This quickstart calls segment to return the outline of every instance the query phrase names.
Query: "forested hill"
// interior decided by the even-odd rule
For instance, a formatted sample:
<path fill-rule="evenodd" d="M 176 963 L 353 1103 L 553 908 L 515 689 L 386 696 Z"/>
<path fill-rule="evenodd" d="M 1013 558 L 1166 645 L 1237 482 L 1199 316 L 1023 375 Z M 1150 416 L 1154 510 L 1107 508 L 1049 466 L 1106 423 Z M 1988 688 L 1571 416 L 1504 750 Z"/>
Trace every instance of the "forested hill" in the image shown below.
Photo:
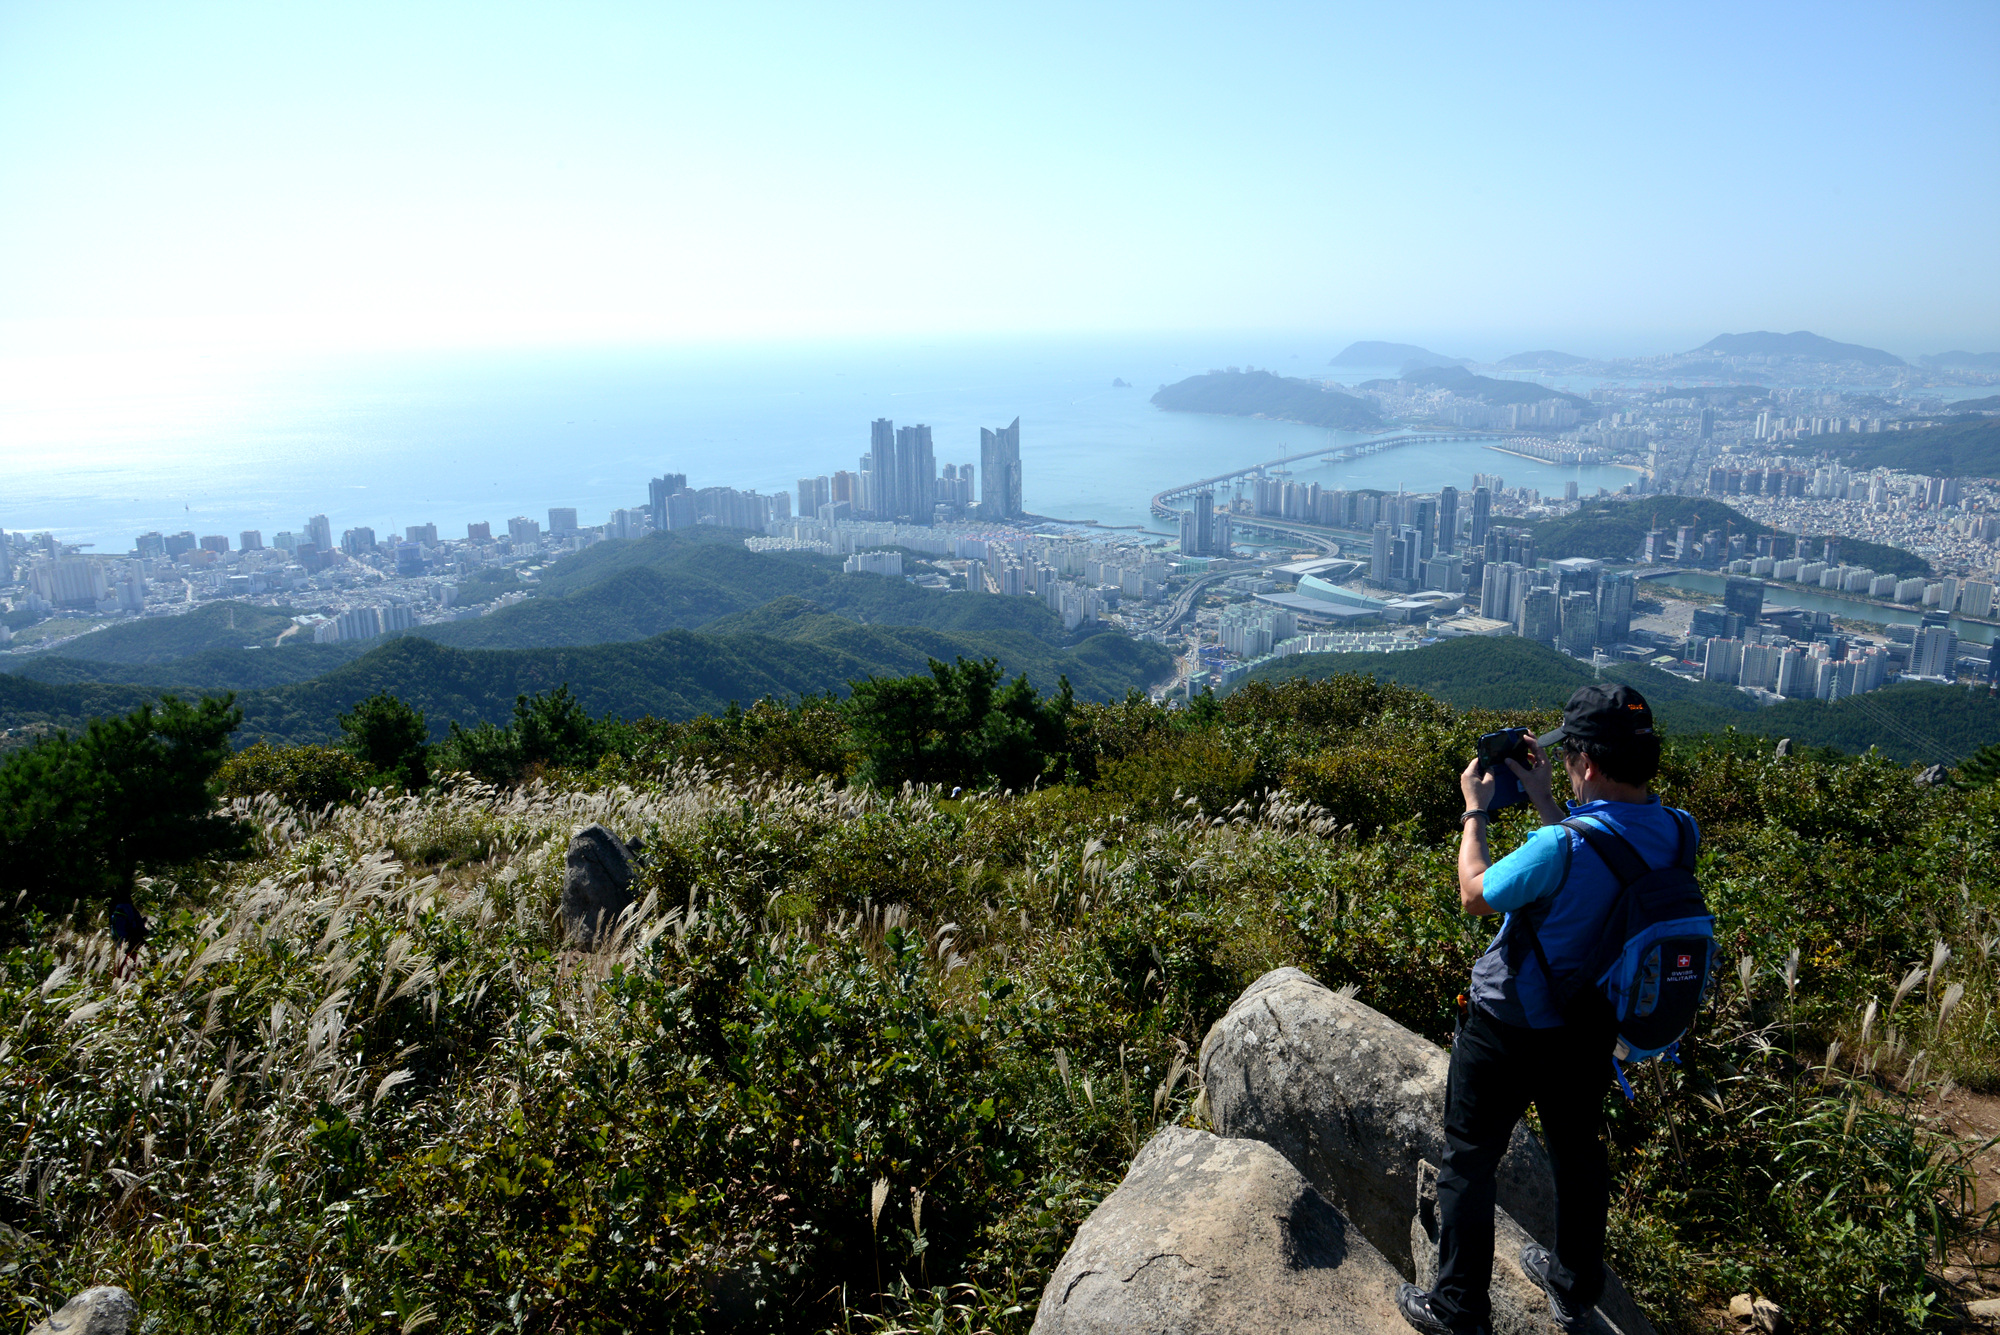
<path fill-rule="evenodd" d="M 1597 411 L 1587 398 L 1532 382 L 1476 375 L 1462 366 L 1418 368 L 1407 372 L 1401 377 L 1402 384 L 1424 388 L 1445 389 L 1460 397 L 1475 399 L 1493 405 L 1527 404 L 1557 399 L 1585 411 L 1586 417 L 1594 417 Z M 1365 389 L 1395 382 L 1365 382 Z"/>
<path fill-rule="evenodd" d="M 1859 754 L 1874 746 L 1898 761 L 1948 764 L 2000 739 L 2000 702 L 1982 691 L 1930 684 L 1900 685 L 1834 703 L 1800 700 L 1763 708 L 1741 691 L 1720 683 L 1694 682 L 1640 664 L 1621 664 L 1604 668 L 1600 676 L 1626 682 L 1644 693 L 1668 736 L 1737 732 Z M 1280 659 L 1252 673 L 1249 680 L 1315 679 L 1345 674 L 1368 676 L 1414 688 L 1457 707 L 1502 710 L 1558 708 L 1578 686 L 1600 677 L 1590 666 L 1518 637 L 1467 637 L 1395 654 L 1302 655 Z"/>
<path fill-rule="evenodd" d="M 1538 555 L 1547 558 L 1588 557 L 1616 561 L 1634 560 L 1641 553 L 1646 533 L 1653 529 L 1673 530 L 1686 523 L 1700 533 L 1718 529 L 1755 536 L 1779 531 L 1713 499 L 1665 495 L 1630 498 L 1601 498 L 1588 501 L 1568 515 L 1533 523 Z M 1907 550 L 1842 536 L 1841 560 L 1886 574 L 1910 576 L 1930 574 L 1929 562 Z"/>
<path fill-rule="evenodd" d="M 1301 379 L 1282 377 L 1263 371 L 1213 371 L 1161 387 L 1150 401 L 1165 411 L 1208 413 L 1241 416 L 1258 416 L 1335 429 L 1364 430 L 1382 426 L 1381 419 L 1364 400 Z"/>
<path fill-rule="evenodd" d="M 1934 476 L 2000 478 L 2000 418 L 1986 418 L 1902 431 L 1872 433 L 1843 437 L 1818 436 L 1794 444 L 1798 453 L 1835 454 L 1852 469 L 1863 470 L 1882 468 Z"/>
<path fill-rule="evenodd" d="M 1843 343 L 1805 331 L 1783 334 L 1766 331 L 1719 335 L 1694 351 L 1719 353 L 1728 356 L 1769 356 L 1799 358 L 1823 362 L 1857 362 L 1878 367 L 1899 367 L 1908 364 L 1894 354 L 1862 345 Z"/>
<path fill-rule="evenodd" d="M 1070 648 L 1053 648 L 1030 634 L 1002 631 L 980 636 L 909 627 L 867 626 L 825 613 L 800 600 L 780 600 L 757 610 L 723 633 L 672 631 L 640 641 L 576 647 L 467 651 L 404 635 L 311 680 L 239 694 L 246 717 L 239 741 L 320 742 L 338 734 L 337 715 L 379 691 L 398 696 L 424 712 L 436 738 L 453 723 L 503 722 L 517 697 L 567 686 L 594 716 L 683 720 L 764 698 L 846 693 L 853 680 L 923 672 L 930 660 L 996 658 L 1009 676 L 1025 674 L 1039 690 L 1052 690 L 1065 674 L 1084 699 L 1114 699 L 1152 684 L 1171 670 L 1171 656 L 1161 647 L 1107 631 Z M 0 674 L 0 729 L 45 724 L 75 729 L 92 717 L 124 712 L 157 692 L 126 684 L 53 685 Z"/>

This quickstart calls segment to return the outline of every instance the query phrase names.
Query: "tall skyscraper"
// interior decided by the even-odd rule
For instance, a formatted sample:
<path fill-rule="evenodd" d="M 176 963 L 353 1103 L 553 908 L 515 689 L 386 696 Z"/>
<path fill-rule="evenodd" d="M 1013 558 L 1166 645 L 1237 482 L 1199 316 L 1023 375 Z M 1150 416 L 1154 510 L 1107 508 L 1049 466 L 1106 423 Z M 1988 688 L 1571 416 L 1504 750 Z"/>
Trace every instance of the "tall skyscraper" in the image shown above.
<path fill-rule="evenodd" d="M 548 512 L 548 531 L 552 534 L 572 534 L 578 531 L 577 509 L 571 507 L 551 507 Z"/>
<path fill-rule="evenodd" d="M 982 508 L 988 517 L 1010 517 L 1023 513 L 1020 450 L 1020 420 L 1017 416 L 1008 427 L 995 430 L 982 428 L 980 470 L 983 489 L 981 494 Z"/>
<path fill-rule="evenodd" d="M 931 430 L 927 425 L 920 424 L 898 429 L 896 435 L 898 482 L 897 488 L 902 508 L 897 517 L 905 515 L 916 525 L 929 525 L 932 519 L 936 493 L 936 470 Z"/>
<path fill-rule="evenodd" d="M 1760 620 L 1765 591 L 1765 585 L 1760 580 L 1732 577 L 1726 581 L 1723 604 L 1728 610 L 1740 614 L 1748 625 L 1754 626 Z"/>
<path fill-rule="evenodd" d="M 1376 584 L 1386 586 L 1390 577 L 1391 536 L 1389 526 L 1386 522 L 1378 522 L 1373 526 L 1371 549 L 1370 580 Z"/>
<path fill-rule="evenodd" d="M 877 518 L 893 520 L 897 515 L 904 512 L 901 491 L 897 434 L 891 418 L 875 419 L 871 426 L 871 448 L 863 466 L 870 476 L 869 489 L 869 503 L 872 514 Z"/>
<path fill-rule="evenodd" d="M 1491 519 L 1492 490 L 1483 485 L 1474 488 L 1471 497 L 1471 528 L 1468 536 L 1469 544 L 1476 548 L 1484 548 Z"/>
<path fill-rule="evenodd" d="M 1441 489 L 1437 519 L 1437 536 L 1436 547 L 1438 551 L 1449 552 L 1455 550 L 1458 527 L 1459 493 L 1456 487 L 1446 486 Z"/>
<path fill-rule="evenodd" d="M 320 552 L 327 552 L 334 549 L 334 540 L 328 517 L 322 514 L 314 516 L 306 522 L 304 538 L 314 543 Z"/>
<path fill-rule="evenodd" d="M 676 526 L 671 520 L 668 498 L 687 491 L 687 479 L 685 473 L 668 473 L 649 482 L 649 498 L 654 530 L 665 531 Z"/>
<path fill-rule="evenodd" d="M 1579 591 L 1566 594 L 1560 598 L 1560 633 L 1559 648 L 1573 657 L 1589 658 L 1596 639 L 1598 626 L 1597 601 L 1594 594 Z"/>
<path fill-rule="evenodd" d="M 1520 601 L 1518 629 L 1522 637 L 1553 646 L 1560 631 L 1560 617 L 1558 595 L 1553 587 L 1532 587 L 1525 590 Z"/>

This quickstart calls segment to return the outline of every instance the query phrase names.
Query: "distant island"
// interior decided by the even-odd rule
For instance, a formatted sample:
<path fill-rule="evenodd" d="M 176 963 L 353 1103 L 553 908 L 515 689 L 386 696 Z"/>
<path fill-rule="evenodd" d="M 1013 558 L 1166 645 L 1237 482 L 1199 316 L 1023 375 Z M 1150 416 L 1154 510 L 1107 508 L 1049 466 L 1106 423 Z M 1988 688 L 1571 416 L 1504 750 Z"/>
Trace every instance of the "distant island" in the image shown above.
<path fill-rule="evenodd" d="M 1963 351 L 1951 351 L 1940 354 L 1921 356 L 1916 359 L 1919 365 L 1931 370 L 1954 369 L 1993 372 L 2000 371 L 2000 352 L 1974 353 Z"/>
<path fill-rule="evenodd" d="M 1853 362 L 1882 367 L 1902 367 L 1908 364 L 1889 352 L 1854 344 L 1842 343 L 1805 331 L 1782 334 L 1766 331 L 1720 335 L 1693 351 L 1716 353 L 1731 357 L 1758 356 L 1792 358 L 1821 362 Z"/>
<path fill-rule="evenodd" d="M 1407 370 L 1411 367 L 1452 366 L 1470 365 L 1469 359 L 1444 356 L 1414 345 L 1376 341 L 1353 342 L 1328 363 L 1334 366 L 1352 366 L 1372 368 L 1393 366 Z"/>
<path fill-rule="evenodd" d="M 1115 389 L 1124 389 L 1132 387 L 1130 383 L 1121 378 L 1114 377 L 1111 383 L 1111 387 Z"/>
<path fill-rule="evenodd" d="M 1492 405 L 1524 404 L 1559 399 L 1584 410 L 1593 410 L 1587 398 L 1534 383 L 1480 376 L 1460 366 L 1443 366 L 1408 371 L 1401 378 L 1400 384 L 1425 388 L 1442 388 L 1461 397 L 1476 399 Z M 1360 388 L 1387 388 L 1399 382 L 1379 380 L 1366 382 Z"/>
<path fill-rule="evenodd" d="M 1383 422 L 1368 403 L 1351 395 L 1329 390 L 1309 380 L 1276 376 L 1268 371 L 1209 371 L 1160 388 L 1150 401 L 1165 411 L 1207 413 L 1240 416 L 1258 416 L 1335 429 L 1362 430 L 1380 427 Z"/>
<path fill-rule="evenodd" d="M 1540 350 L 1511 355 L 1494 364 L 1497 369 L 1526 371 L 1537 370 L 1564 371 L 1588 364 L 1591 359 L 1554 350 Z"/>

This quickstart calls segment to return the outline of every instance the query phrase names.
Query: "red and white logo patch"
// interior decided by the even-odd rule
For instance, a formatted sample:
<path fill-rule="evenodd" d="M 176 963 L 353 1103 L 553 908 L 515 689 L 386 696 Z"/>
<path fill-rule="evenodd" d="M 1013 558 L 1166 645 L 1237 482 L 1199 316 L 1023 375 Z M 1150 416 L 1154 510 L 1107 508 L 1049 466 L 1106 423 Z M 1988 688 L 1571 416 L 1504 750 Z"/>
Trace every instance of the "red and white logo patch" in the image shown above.
<path fill-rule="evenodd" d="M 1692 964 L 1692 959 L 1691 955 L 1684 954 L 1677 957 L 1677 967 L 1683 969 L 1691 968 Z"/>

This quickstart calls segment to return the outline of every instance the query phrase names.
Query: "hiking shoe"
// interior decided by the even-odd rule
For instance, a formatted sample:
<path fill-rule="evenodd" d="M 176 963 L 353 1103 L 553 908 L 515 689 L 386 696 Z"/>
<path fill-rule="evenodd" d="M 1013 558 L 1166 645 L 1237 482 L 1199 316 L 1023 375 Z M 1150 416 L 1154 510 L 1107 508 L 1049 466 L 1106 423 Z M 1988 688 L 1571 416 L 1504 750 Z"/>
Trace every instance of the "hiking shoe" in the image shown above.
<path fill-rule="evenodd" d="M 1542 1246 L 1530 1244 L 1521 1252 L 1520 1263 L 1521 1270 L 1547 1294 L 1555 1324 L 1564 1332 L 1578 1332 L 1584 1329 L 1584 1314 L 1558 1293 L 1550 1276 L 1553 1260 L 1551 1254 Z"/>
<path fill-rule="evenodd" d="M 1398 1310 L 1411 1327 L 1428 1335 L 1489 1335 L 1489 1328 L 1483 1324 L 1465 1331 L 1455 1330 L 1432 1312 L 1430 1294 L 1412 1283 L 1405 1282 L 1400 1285 L 1396 1297 Z"/>

